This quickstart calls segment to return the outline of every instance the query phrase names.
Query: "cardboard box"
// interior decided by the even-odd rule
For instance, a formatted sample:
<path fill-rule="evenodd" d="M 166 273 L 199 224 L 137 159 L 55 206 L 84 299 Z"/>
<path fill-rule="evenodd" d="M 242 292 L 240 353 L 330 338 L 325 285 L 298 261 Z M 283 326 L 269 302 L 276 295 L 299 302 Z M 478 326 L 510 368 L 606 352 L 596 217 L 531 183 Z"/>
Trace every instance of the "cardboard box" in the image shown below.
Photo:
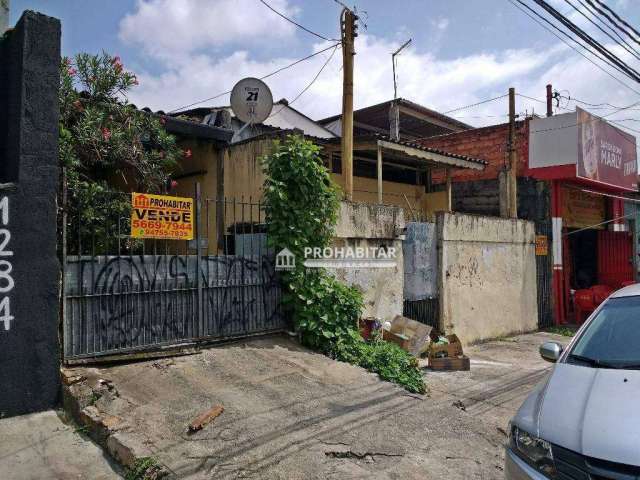
<path fill-rule="evenodd" d="M 470 370 L 470 361 L 468 357 L 464 356 L 461 342 L 455 334 L 446 336 L 449 344 L 440 345 L 432 343 L 428 350 L 428 366 L 434 370 L 445 371 L 450 371 L 461 370 L 466 371 Z M 444 358 L 442 355 L 444 352 Z"/>
<path fill-rule="evenodd" d="M 398 314 L 391 323 L 391 327 L 389 331 L 383 331 L 383 339 L 397 344 L 412 355 L 417 356 L 423 351 L 425 346 L 429 342 L 429 337 L 432 327 L 405 317 Z"/>
<path fill-rule="evenodd" d="M 429 358 L 435 358 L 438 356 L 436 354 L 440 352 L 446 352 L 446 358 L 457 357 L 463 355 L 463 351 L 461 342 L 455 334 L 452 335 L 445 336 L 449 342 L 448 344 L 440 345 L 432 343 L 429 348 L 428 353 Z"/>

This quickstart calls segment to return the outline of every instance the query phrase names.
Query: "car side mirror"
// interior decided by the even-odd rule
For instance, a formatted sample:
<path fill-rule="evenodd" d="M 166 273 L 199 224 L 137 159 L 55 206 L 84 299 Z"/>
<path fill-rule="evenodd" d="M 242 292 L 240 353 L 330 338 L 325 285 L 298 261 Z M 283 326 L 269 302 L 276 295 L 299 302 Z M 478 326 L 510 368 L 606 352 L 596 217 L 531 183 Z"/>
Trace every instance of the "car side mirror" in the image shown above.
<path fill-rule="evenodd" d="M 539 349 L 541 357 L 545 360 L 553 363 L 557 362 L 563 350 L 563 346 L 555 342 L 545 342 Z"/>

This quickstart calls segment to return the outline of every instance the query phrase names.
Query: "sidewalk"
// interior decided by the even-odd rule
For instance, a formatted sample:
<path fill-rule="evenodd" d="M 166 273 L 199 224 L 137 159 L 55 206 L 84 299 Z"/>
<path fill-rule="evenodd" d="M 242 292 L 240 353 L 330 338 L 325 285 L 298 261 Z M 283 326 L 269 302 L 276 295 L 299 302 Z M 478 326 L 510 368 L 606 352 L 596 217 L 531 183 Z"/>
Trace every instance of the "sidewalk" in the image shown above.
<path fill-rule="evenodd" d="M 69 480 L 75 479 L 84 480 L 109 480 L 122 478 L 114 470 L 100 448 L 76 431 L 74 427 L 64 423 L 54 410 L 10 418 L 0 420 L 0 478 L 10 480 L 48 480 L 52 479 Z"/>

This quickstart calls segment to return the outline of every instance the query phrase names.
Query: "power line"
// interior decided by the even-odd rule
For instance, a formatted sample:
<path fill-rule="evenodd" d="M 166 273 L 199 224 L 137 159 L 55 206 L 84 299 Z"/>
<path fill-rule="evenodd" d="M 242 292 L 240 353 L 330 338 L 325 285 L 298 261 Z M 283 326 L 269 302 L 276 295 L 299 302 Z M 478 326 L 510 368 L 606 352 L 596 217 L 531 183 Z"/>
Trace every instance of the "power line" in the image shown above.
<path fill-rule="evenodd" d="M 298 23 L 293 20 L 275 9 L 264 0 L 259 0 L 260 2 L 273 12 L 282 18 L 289 22 L 308 33 L 317 37 L 323 40 L 330 41 L 339 41 L 336 39 L 330 39 L 309 29 Z"/>
<path fill-rule="evenodd" d="M 339 45 L 336 45 L 331 53 L 327 59 L 313 78 L 298 94 L 294 99 L 282 107 L 275 113 L 270 114 L 268 118 L 278 114 L 287 106 L 292 104 L 300 98 L 315 82 L 319 77 L 325 68 L 330 62 L 336 52 Z"/>
<path fill-rule="evenodd" d="M 472 104 L 460 107 L 444 112 L 443 113 L 444 115 L 454 112 L 470 108 L 487 103 L 504 98 L 508 96 L 508 94 L 507 94 L 499 96 Z"/>
<path fill-rule="evenodd" d="M 640 32 L 633 27 L 633 26 L 628 23 L 609 7 L 606 4 L 599 0 L 593 0 L 602 7 L 609 12 L 619 21 L 628 28 L 632 30 L 633 31 L 635 35 L 640 36 Z"/>
<path fill-rule="evenodd" d="M 563 0 L 567 3 L 572 6 L 575 10 L 597 28 L 611 39 L 618 45 L 624 49 L 629 53 L 636 58 L 640 60 L 640 56 L 639 56 L 637 51 L 631 49 L 627 46 L 628 44 L 623 40 L 624 44 L 615 38 L 610 33 L 605 30 L 597 23 L 587 15 L 581 10 L 568 0 Z"/>
<path fill-rule="evenodd" d="M 272 72 L 259 78 L 263 80 L 279 73 L 300 63 L 338 46 L 342 42 L 338 42 L 314 53 L 295 61 Z M 231 93 L 231 89 L 208 98 L 197 101 L 190 104 L 179 107 L 172 110 L 168 112 L 169 114 L 174 113 L 199 104 L 218 98 Z"/>
<path fill-rule="evenodd" d="M 640 54 L 637 50 L 624 39 L 617 31 L 620 30 L 628 34 L 626 31 L 625 31 L 614 21 L 611 18 L 607 13 L 603 11 L 593 4 L 592 0 L 578 0 L 579 3 L 595 18 L 603 25 L 606 27 L 627 46 L 637 53 Z M 612 27 L 603 20 L 599 15 L 604 17 L 615 27 Z"/>
<path fill-rule="evenodd" d="M 640 95 L 640 91 L 635 89 L 624 82 L 580 51 L 542 23 L 517 4 L 516 1 L 521 4 L 533 13 L 540 18 L 583 48 L 592 55 L 596 56 L 599 60 L 603 60 L 593 52 L 585 47 L 579 42 L 571 37 L 547 19 L 539 14 L 521 0 L 508 0 L 513 6 L 517 8 L 546 30 L 557 38 L 596 67 L 625 87 L 637 94 Z M 605 61 L 605 63 L 610 64 Z"/>
<path fill-rule="evenodd" d="M 570 31 L 576 35 L 600 53 L 610 61 L 622 69 L 628 77 L 640 83 L 640 73 L 626 63 L 579 27 L 572 22 L 566 17 L 544 0 L 534 0 L 532 1 L 542 8 L 554 18 L 562 24 Z"/>

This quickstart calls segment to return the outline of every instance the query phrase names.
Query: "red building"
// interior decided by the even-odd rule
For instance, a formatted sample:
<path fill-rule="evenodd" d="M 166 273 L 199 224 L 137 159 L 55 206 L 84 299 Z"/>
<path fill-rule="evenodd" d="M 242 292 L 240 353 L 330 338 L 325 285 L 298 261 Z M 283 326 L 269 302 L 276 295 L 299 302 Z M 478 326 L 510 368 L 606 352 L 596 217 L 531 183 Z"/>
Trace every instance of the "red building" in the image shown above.
<path fill-rule="evenodd" d="M 546 118 L 530 118 L 516 123 L 516 137 L 518 192 L 518 217 L 535 222 L 538 242 L 537 249 L 539 325 L 580 322 L 584 316 L 607 292 L 635 279 L 633 239 L 623 207 L 624 196 L 637 191 L 636 138 L 579 108 L 577 111 Z M 504 194 L 507 182 L 509 124 L 502 124 L 425 139 L 421 142 L 427 146 L 486 160 L 489 164 L 483 172 L 457 171 L 453 177 L 453 208 L 457 211 L 490 215 L 505 214 Z M 431 182 L 436 188 L 445 181 L 442 175 L 434 174 Z"/>

